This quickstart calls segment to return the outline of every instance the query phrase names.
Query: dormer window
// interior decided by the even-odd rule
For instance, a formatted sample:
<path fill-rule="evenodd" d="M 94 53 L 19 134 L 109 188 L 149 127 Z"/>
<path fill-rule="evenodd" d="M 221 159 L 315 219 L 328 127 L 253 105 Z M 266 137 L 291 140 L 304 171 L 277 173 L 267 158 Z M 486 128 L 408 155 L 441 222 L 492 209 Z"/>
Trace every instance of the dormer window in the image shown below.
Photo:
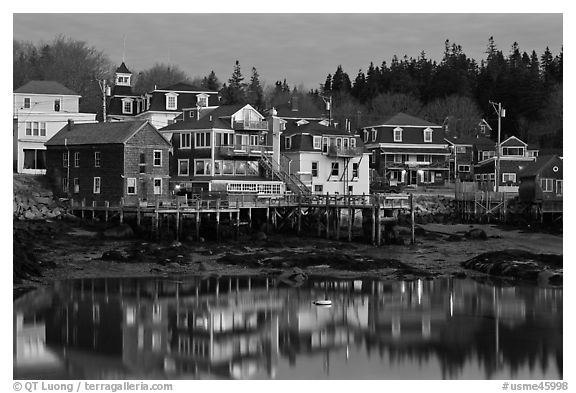
<path fill-rule="evenodd" d="M 402 142 L 402 135 L 403 129 L 399 127 L 398 127 L 393 130 L 394 134 L 394 142 Z"/>
<path fill-rule="evenodd" d="M 291 149 L 292 143 L 291 137 L 286 137 L 285 140 L 285 148 L 287 149 Z"/>
<path fill-rule="evenodd" d="M 195 97 L 197 97 L 197 106 L 200 107 L 207 107 L 208 105 L 208 100 L 209 96 L 205 94 L 199 94 Z"/>
<path fill-rule="evenodd" d="M 323 121 L 318 122 L 318 124 L 325 126 L 329 126 L 329 121 L 325 120 L 321 120 Z"/>
<path fill-rule="evenodd" d="M 377 130 L 373 128 L 372 129 L 371 131 L 372 135 L 372 142 L 375 142 L 377 138 Z"/>
<path fill-rule="evenodd" d="M 303 119 L 299 120 L 296 122 L 297 126 L 301 126 L 309 123 L 309 122 Z"/>
<path fill-rule="evenodd" d="M 320 150 L 322 147 L 322 137 L 320 136 L 313 136 L 313 148 L 316 150 Z"/>
<path fill-rule="evenodd" d="M 433 132 L 431 128 L 426 128 L 424 131 L 424 142 L 432 142 L 432 132 Z"/>
<path fill-rule="evenodd" d="M 167 93 L 166 96 L 166 109 L 169 110 L 176 110 L 177 108 L 177 100 L 178 94 L 174 93 Z"/>
<path fill-rule="evenodd" d="M 132 114 L 133 112 L 133 101 L 132 99 L 128 99 L 124 98 L 126 99 L 122 99 L 122 113 L 125 114 Z"/>
<path fill-rule="evenodd" d="M 364 129 L 363 132 L 364 142 L 368 142 L 369 137 L 369 133 L 368 130 Z"/>

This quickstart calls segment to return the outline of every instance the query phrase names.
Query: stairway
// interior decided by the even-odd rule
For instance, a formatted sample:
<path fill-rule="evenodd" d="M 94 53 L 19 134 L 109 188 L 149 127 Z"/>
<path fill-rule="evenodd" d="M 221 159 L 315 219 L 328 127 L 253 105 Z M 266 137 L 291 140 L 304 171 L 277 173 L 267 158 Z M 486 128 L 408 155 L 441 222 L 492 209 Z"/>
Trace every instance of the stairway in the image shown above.
<path fill-rule="evenodd" d="M 262 154 L 259 163 L 263 169 L 267 177 L 284 182 L 289 190 L 298 195 L 310 195 L 311 191 L 305 184 L 301 182 L 299 178 L 293 174 L 289 174 L 286 170 L 283 169 L 281 165 L 276 162 L 270 154 Z"/>

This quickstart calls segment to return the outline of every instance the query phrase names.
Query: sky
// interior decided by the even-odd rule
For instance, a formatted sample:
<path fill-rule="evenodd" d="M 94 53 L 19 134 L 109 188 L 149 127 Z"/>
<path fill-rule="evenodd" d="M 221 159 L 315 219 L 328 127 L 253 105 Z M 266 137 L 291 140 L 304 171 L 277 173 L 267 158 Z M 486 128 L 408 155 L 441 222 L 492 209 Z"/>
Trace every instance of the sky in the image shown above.
<path fill-rule="evenodd" d="M 307 89 L 316 88 L 341 64 L 353 81 L 360 68 L 365 72 L 370 62 L 379 65 L 384 61 L 390 62 L 393 55 L 415 57 L 423 50 L 429 58 L 438 61 L 442 59 L 445 40 L 461 45 L 467 55 L 479 61 L 484 58 L 489 36 L 493 36 L 499 49 L 508 54 L 514 41 L 518 42 L 522 51 L 542 53 L 547 45 L 555 56 L 563 44 L 563 17 L 561 13 L 503 14 L 481 14 L 477 13 L 457 14 L 359 14 L 345 13 L 323 14 L 250 13 L 220 14 L 211 13 L 195 14 L 98 14 L 94 13 L 72 14 L 57 13 L 43 14 L 30 14 L 16 13 L 13 17 L 13 39 L 35 42 L 48 42 L 60 34 L 75 39 L 82 40 L 106 53 L 114 64 L 120 64 L 123 58 L 131 71 L 143 71 L 158 62 L 177 65 L 191 77 L 206 76 L 213 69 L 222 83 L 231 76 L 235 61 L 239 60 L 245 80 L 249 79 L 252 67 L 256 67 L 261 79 L 269 84 L 285 78 L 290 86 L 303 84 Z"/>

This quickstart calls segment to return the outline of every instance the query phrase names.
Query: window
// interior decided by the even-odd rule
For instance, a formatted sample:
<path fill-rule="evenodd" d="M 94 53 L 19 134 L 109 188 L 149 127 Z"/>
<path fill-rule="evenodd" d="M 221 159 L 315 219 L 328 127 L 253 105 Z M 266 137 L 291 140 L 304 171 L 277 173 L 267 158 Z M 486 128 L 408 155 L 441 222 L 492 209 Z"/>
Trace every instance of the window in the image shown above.
<path fill-rule="evenodd" d="M 259 140 L 258 135 L 250 135 L 250 146 L 258 146 L 259 144 Z"/>
<path fill-rule="evenodd" d="M 353 192 L 353 186 L 348 186 L 348 194 L 351 194 L 352 196 Z"/>
<path fill-rule="evenodd" d="M 24 149 L 24 158 L 23 169 L 46 169 L 46 150 L 32 149 Z"/>
<path fill-rule="evenodd" d="M 326 137 L 322 137 L 322 152 L 327 153 L 328 151 L 329 139 Z"/>
<path fill-rule="evenodd" d="M 154 178 L 154 183 L 153 194 L 156 195 L 161 195 L 162 193 L 162 179 L 160 178 Z"/>
<path fill-rule="evenodd" d="M 98 152 L 94 152 L 94 166 L 96 167 L 100 167 L 101 165 L 101 153 L 97 151 Z"/>
<path fill-rule="evenodd" d="M 172 93 L 168 93 L 167 95 L 166 93 L 166 109 L 171 110 L 176 110 L 177 108 L 177 94 Z"/>
<path fill-rule="evenodd" d="M 137 179 L 135 178 L 127 178 L 127 195 L 136 195 L 137 193 Z"/>
<path fill-rule="evenodd" d="M 505 156 L 524 156 L 524 148 L 522 147 L 503 147 L 502 150 L 502 155 Z"/>
<path fill-rule="evenodd" d="M 63 177 L 62 180 L 62 191 L 67 193 L 68 191 L 69 193 L 69 188 L 68 179 L 67 177 Z"/>
<path fill-rule="evenodd" d="M 480 182 L 481 180 L 482 182 L 482 175 L 480 174 L 476 174 L 475 177 L 476 181 Z"/>
<path fill-rule="evenodd" d="M 540 178 L 540 184 L 543 192 L 553 192 L 553 179 L 546 178 L 542 178 L 541 180 Z"/>
<path fill-rule="evenodd" d="M 322 137 L 320 136 L 313 136 L 313 148 L 317 150 L 320 150 L 322 147 Z"/>
<path fill-rule="evenodd" d="M 38 136 L 39 134 L 39 123 L 37 122 L 33 122 L 33 136 Z"/>
<path fill-rule="evenodd" d="M 73 192 L 76 194 L 80 193 L 79 192 L 79 178 L 74 178 L 73 181 Z"/>
<path fill-rule="evenodd" d="M 314 185 L 314 192 L 319 193 L 323 193 L 323 185 Z"/>
<path fill-rule="evenodd" d="M 402 133 L 403 129 L 399 127 L 398 127 L 393 130 L 394 134 L 394 142 L 402 142 Z"/>
<path fill-rule="evenodd" d="M 31 101 L 29 97 L 25 97 L 24 100 L 24 107 L 25 109 L 29 109 L 31 106 Z"/>
<path fill-rule="evenodd" d="M 54 102 L 54 111 L 59 112 L 60 110 L 61 100 L 59 99 L 55 99 Z"/>
<path fill-rule="evenodd" d="M 351 138 L 350 141 L 350 148 L 355 148 L 356 146 L 356 138 Z"/>
<path fill-rule="evenodd" d="M 558 195 L 562 195 L 563 193 L 563 180 L 556 180 L 556 194 Z"/>
<path fill-rule="evenodd" d="M 372 151 L 371 156 L 371 161 L 374 165 L 376 162 L 376 152 L 374 151 Z"/>
<path fill-rule="evenodd" d="M 226 175 L 233 175 L 234 173 L 234 162 L 232 161 L 223 161 L 223 174 Z"/>
<path fill-rule="evenodd" d="M 470 165 L 458 165 L 458 171 L 461 172 L 470 172 Z"/>
<path fill-rule="evenodd" d="M 194 174 L 197 175 L 211 175 L 211 160 L 195 160 L 195 170 Z"/>
<path fill-rule="evenodd" d="M 424 142 L 432 142 L 432 129 L 428 128 L 427 127 L 424 131 Z"/>
<path fill-rule="evenodd" d="M 372 142 L 375 142 L 377 138 L 377 130 L 373 128 L 371 132 L 372 132 Z"/>
<path fill-rule="evenodd" d="M 364 142 L 368 142 L 369 136 L 369 132 L 367 130 L 363 130 L 363 132 Z"/>
<path fill-rule="evenodd" d="M 482 156 L 482 160 L 485 160 L 495 156 L 495 151 L 483 151 L 481 152 Z"/>
<path fill-rule="evenodd" d="M 32 122 L 26 122 L 25 125 L 26 129 L 25 133 L 27 136 L 31 136 L 32 134 Z"/>
<path fill-rule="evenodd" d="M 344 149 L 348 149 L 349 145 L 349 138 L 343 138 L 343 142 L 342 146 Z"/>
<path fill-rule="evenodd" d="M 358 178 L 359 176 L 359 163 L 353 163 L 352 166 L 352 177 L 354 178 Z"/>
<path fill-rule="evenodd" d="M 132 114 L 133 107 L 133 103 L 132 100 L 126 100 L 128 99 L 124 100 L 123 99 L 122 112 L 124 114 Z"/>
<path fill-rule="evenodd" d="M 100 194 L 101 186 L 101 178 L 99 177 L 94 177 L 93 184 L 93 193 L 96 194 Z"/>
<path fill-rule="evenodd" d="M 291 149 L 292 142 L 291 137 L 286 137 L 285 140 L 285 148 L 287 149 Z"/>
<path fill-rule="evenodd" d="M 208 132 L 200 132 L 195 134 L 195 147 L 210 147 L 211 145 L 211 134 Z"/>
<path fill-rule="evenodd" d="M 455 150 L 457 154 L 461 154 L 466 153 L 466 147 L 464 146 L 457 146 L 456 145 Z"/>
<path fill-rule="evenodd" d="M 158 167 L 162 166 L 162 151 L 160 150 L 154 150 L 153 153 L 153 166 Z"/>
<path fill-rule="evenodd" d="M 188 176 L 189 174 L 189 160 L 187 159 L 179 159 L 178 162 L 178 175 L 181 176 Z"/>
<path fill-rule="evenodd" d="M 394 154 L 393 157 L 393 162 L 398 163 L 402 163 L 403 161 L 403 155 L 401 154 Z"/>
<path fill-rule="evenodd" d="M 337 149 L 340 149 L 342 146 L 342 138 L 336 138 L 336 145 Z"/>
<path fill-rule="evenodd" d="M 80 154 L 79 152 L 75 152 L 74 155 L 74 167 L 78 168 L 80 165 Z"/>
<path fill-rule="evenodd" d="M 339 163 L 337 162 L 332 162 L 331 165 L 331 176 L 338 176 L 339 174 Z"/>
<path fill-rule="evenodd" d="M 144 153 L 140 153 L 139 169 L 139 173 L 145 173 L 146 171 L 146 154 Z"/>
<path fill-rule="evenodd" d="M 68 167 L 69 165 L 69 159 L 68 152 L 63 152 L 62 159 L 63 157 L 63 167 Z"/>
<path fill-rule="evenodd" d="M 311 165 L 311 173 L 312 177 L 318 177 L 319 163 L 317 162 L 312 162 Z"/>
<path fill-rule="evenodd" d="M 190 149 L 191 147 L 191 133 L 181 133 L 180 136 L 180 148 L 186 149 Z"/>
<path fill-rule="evenodd" d="M 202 107 L 207 107 L 208 105 L 208 96 L 203 94 L 199 94 L 201 95 L 197 95 L 197 106 Z"/>
<path fill-rule="evenodd" d="M 39 123 L 40 125 L 40 136 L 46 136 L 46 122 L 41 122 Z"/>
<path fill-rule="evenodd" d="M 504 183 L 508 183 L 510 182 L 515 183 L 516 181 L 516 173 L 502 173 L 502 180 Z"/>

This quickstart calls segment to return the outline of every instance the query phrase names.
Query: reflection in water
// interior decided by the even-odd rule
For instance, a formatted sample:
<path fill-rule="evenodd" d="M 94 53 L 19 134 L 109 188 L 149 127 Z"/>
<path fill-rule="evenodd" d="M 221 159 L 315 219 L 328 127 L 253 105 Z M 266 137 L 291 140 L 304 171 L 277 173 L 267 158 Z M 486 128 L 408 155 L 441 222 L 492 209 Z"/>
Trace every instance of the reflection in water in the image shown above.
<path fill-rule="evenodd" d="M 347 379 L 434 379 L 447 378 L 562 379 L 562 289 L 533 287 L 502 287 L 465 280 L 441 279 L 426 281 L 393 282 L 370 280 L 308 280 L 301 288 L 291 288 L 271 278 L 259 277 L 221 277 L 208 279 L 192 278 L 180 281 L 148 279 L 108 279 L 64 281 L 56 284 L 49 294 L 30 295 L 33 307 L 14 311 L 14 378 L 92 379 L 137 378 L 252 378 L 305 379 L 324 378 Z M 325 297 L 332 300 L 332 307 L 317 307 L 312 302 Z"/>

